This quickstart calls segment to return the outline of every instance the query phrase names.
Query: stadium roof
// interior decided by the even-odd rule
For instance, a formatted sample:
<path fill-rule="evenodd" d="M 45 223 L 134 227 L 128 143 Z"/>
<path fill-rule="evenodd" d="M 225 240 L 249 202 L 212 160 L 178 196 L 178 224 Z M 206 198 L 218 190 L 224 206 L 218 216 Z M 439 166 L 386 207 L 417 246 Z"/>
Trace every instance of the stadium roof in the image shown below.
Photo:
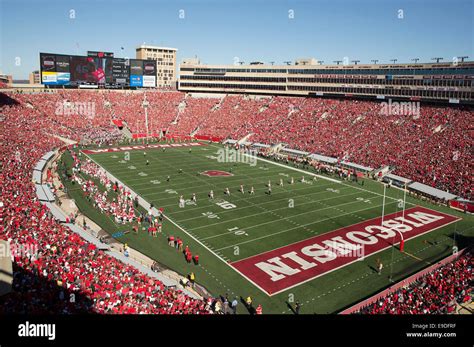
<path fill-rule="evenodd" d="M 337 162 L 337 159 L 335 158 L 322 155 L 318 154 L 311 154 L 309 157 L 311 158 L 319 161 L 333 164 Z"/>
<path fill-rule="evenodd" d="M 407 186 L 411 189 L 418 191 L 425 194 L 428 194 L 435 197 L 442 199 L 451 200 L 456 198 L 457 196 L 447 192 L 437 189 L 421 183 L 415 182 Z"/>
<path fill-rule="evenodd" d="M 372 171 L 373 169 L 374 168 L 368 167 L 354 163 L 350 162 L 342 161 L 341 164 L 353 168 L 364 171 Z"/>
<path fill-rule="evenodd" d="M 294 154 L 299 155 L 307 155 L 310 153 L 308 152 L 297 150 L 296 150 L 285 147 L 281 150 L 283 151 Z"/>
<path fill-rule="evenodd" d="M 390 179 L 404 183 L 408 183 L 412 181 L 412 180 L 396 175 L 392 174 L 387 174 L 389 175 L 384 176 Z"/>

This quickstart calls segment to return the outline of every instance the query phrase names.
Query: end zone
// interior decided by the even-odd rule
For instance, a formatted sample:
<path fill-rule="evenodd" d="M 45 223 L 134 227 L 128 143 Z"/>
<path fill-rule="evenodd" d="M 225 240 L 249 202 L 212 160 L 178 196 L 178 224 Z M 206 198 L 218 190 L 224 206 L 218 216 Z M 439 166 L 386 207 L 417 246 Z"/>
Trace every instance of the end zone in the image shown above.
<path fill-rule="evenodd" d="M 400 242 L 402 234 L 405 241 L 419 236 L 462 219 L 457 217 L 423 207 L 417 206 L 406 210 L 403 218 L 402 211 L 384 216 L 384 221 L 379 217 L 339 229 L 241 260 L 229 264 L 236 269 L 271 296 L 314 279 L 328 273 L 382 251 Z"/>

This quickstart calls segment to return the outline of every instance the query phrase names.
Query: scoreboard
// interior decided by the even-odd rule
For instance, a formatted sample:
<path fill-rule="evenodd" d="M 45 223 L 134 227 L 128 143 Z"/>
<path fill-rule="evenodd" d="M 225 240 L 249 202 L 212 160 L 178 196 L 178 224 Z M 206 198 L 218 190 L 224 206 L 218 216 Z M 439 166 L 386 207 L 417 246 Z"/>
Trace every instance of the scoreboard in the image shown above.
<path fill-rule="evenodd" d="M 130 84 L 130 72 L 129 68 L 130 64 L 129 60 L 121 58 L 115 58 L 114 60 L 113 58 L 112 73 L 112 79 L 117 86 L 129 86 Z"/>
<path fill-rule="evenodd" d="M 100 86 L 113 88 L 116 87 L 156 87 L 156 61 L 152 60 L 147 60 L 115 58 L 112 53 L 106 52 L 97 52 L 89 51 L 87 56 L 66 55 L 49 53 L 40 53 L 40 63 L 41 83 L 45 85 L 56 86 L 71 86 L 75 87 L 82 86 Z"/>

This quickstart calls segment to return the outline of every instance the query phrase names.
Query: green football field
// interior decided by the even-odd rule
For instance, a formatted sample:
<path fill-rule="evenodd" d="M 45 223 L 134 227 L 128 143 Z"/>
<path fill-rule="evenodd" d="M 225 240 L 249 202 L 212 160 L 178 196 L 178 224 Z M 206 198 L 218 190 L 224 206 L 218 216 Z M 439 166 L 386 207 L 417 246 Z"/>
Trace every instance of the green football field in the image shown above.
<path fill-rule="evenodd" d="M 111 152 L 86 155 L 147 201 L 164 210 L 163 234 L 155 239 L 142 230 L 138 235 L 129 233 L 116 238 L 172 269 L 184 275 L 195 272 L 197 281 L 213 294 L 243 297 L 251 296 L 255 304 L 262 304 L 264 313 L 292 313 L 291 307 L 297 299 L 301 304 L 301 313 L 335 313 L 373 294 L 423 268 L 450 254 L 455 243 L 460 249 L 474 237 L 473 218 L 464 214 L 407 197 L 407 209 L 416 205 L 423 206 L 462 218 L 458 221 L 407 241 L 404 253 L 393 247 L 270 296 L 229 264 L 234 262 L 341 228 L 382 216 L 383 186 L 377 182 L 359 179 L 359 182 L 339 181 L 335 177 L 319 176 L 313 180 L 313 174 L 295 166 L 259 159 L 254 165 L 238 162 L 223 162 L 220 155 L 223 147 L 214 143 L 191 148 L 181 147 L 163 149 L 148 149 L 145 156 L 142 150 Z M 188 264 L 182 254 L 166 244 L 168 235 L 182 238 L 194 254 L 200 254 L 200 265 Z M 403 192 L 395 188 L 387 189 L 385 215 L 400 211 Z M 226 176 L 206 176 L 205 171 L 221 170 L 230 174 Z M 104 229 L 112 234 L 116 231 L 123 231 L 128 227 L 115 225 Z M 384 268 L 382 275 L 377 274 L 375 268 L 377 259 L 383 262 Z M 186 200 L 184 208 L 177 205 L 180 194 Z M 208 199 L 208 192 L 214 191 L 214 199 Z M 239 313 L 247 312 L 241 303 Z M 196 204 L 191 199 L 193 192 L 197 198 Z M 256 194 L 248 194 L 253 185 Z M 273 191 L 268 195 L 268 181 Z M 244 193 L 239 191 L 241 183 L 244 187 Z M 231 195 L 223 194 L 227 187 Z M 281 178 L 283 186 L 278 185 Z"/>

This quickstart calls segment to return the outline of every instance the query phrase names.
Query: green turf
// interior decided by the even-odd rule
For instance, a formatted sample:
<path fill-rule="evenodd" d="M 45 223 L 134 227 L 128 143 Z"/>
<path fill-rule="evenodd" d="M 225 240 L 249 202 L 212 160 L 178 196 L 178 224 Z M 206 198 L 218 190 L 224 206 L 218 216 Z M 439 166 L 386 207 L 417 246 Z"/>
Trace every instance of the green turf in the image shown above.
<path fill-rule="evenodd" d="M 93 154 L 91 158 L 149 202 L 153 202 L 156 207 L 163 207 L 167 216 L 189 234 L 166 220 L 163 227 L 164 235 L 154 239 L 142 231 L 138 235 L 128 234 L 118 239 L 172 269 L 184 274 L 194 271 L 199 282 L 215 295 L 252 296 L 255 303 L 262 303 L 265 313 L 292 313 L 285 302 L 298 299 L 302 304 L 301 313 L 334 313 L 390 285 L 390 272 L 394 280 L 399 280 L 450 254 L 454 243 L 453 235 L 456 230 L 456 240 L 462 244 L 474 236 L 473 217 L 407 197 L 407 202 L 425 206 L 463 217 L 460 221 L 406 242 L 405 249 L 421 261 L 392 249 L 379 253 L 271 297 L 266 295 L 227 265 L 225 261 L 235 261 L 342 227 L 381 215 L 383 186 L 367 179 L 364 185 L 353 182 L 337 183 L 322 179 L 313 182 L 307 173 L 304 178 L 312 184 L 298 182 L 303 174 L 294 170 L 292 166 L 283 167 L 261 161 L 255 166 L 239 163 L 223 163 L 217 161 L 217 151 L 223 147 L 216 145 L 193 147 L 191 152 L 186 147 L 148 150 L 146 157 L 139 151 Z M 180 236 L 201 259 L 200 266 L 187 264 L 181 255 L 166 244 L 166 236 L 170 234 Z M 403 191 L 393 188 L 387 190 L 386 214 L 399 211 L 398 200 L 403 198 Z M 105 224 L 103 217 L 84 202 L 77 205 L 87 214 L 91 213 L 93 219 L 103 220 L 98 224 L 111 233 L 125 228 Z M 209 177 L 198 174 L 206 170 L 232 171 L 233 177 Z M 193 193 L 197 194 L 197 205 L 187 203 L 185 208 L 178 208 L 178 196 L 182 195 L 189 200 Z M 373 270 L 377 257 L 385 264 L 385 273 L 380 277 Z M 247 190 L 254 185 L 255 195 L 241 194 L 238 190 L 241 183 Z M 225 209 L 217 205 L 216 201 L 232 203 L 236 208 Z M 268 180 L 272 180 L 272 196 L 266 195 Z M 214 189 L 215 201 L 208 200 L 207 193 Z M 227 186 L 231 191 L 231 197 L 222 194 Z M 277 185 L 281 177 L 285 181 L 282 188 Z M 204 248 L 187 234 L 204 243 Z M 295 185 L 287 183 L 294 176 Z M 75 194 L 75 200 L 81 200 L 80 194 Z M 147 158 L 151 165 L 145 165 Z M 240 304 L 240 312 L 245 311 Z M 165 181 L 169 174 L 170 182 Z"/>

